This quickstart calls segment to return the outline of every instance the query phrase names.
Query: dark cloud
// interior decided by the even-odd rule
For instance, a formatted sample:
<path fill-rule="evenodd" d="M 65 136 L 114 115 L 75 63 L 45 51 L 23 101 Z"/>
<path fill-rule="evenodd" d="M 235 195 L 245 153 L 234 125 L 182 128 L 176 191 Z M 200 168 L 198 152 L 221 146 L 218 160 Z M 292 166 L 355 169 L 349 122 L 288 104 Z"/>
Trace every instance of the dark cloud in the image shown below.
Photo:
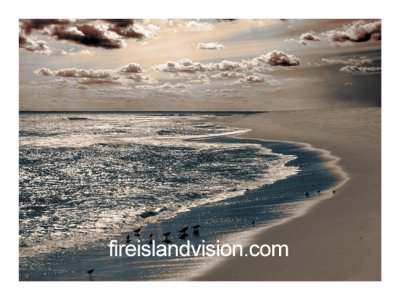
<path fill-rule="evenodd" d="M 110 34 L 106 27 L 100 26 L 96 24 L 86 24 L 84 25 L 72 26 L 62 25 L 56 26 L 50 31 L 50 35 L 55 37 L 59 40 L 66 40 L 70 41 L 87 46 L 96 47 L 100 47 L 106 49 L 115 49 L 122 48 L 124 42 L 122 38 L 116 34 Z"/>
<path fill-rule="evenodd" d="M 217 22 L 232 22 L 237 21 L 237 19 L 216 19 Z"/>
<path fill-rule="evenodd" d="M 116 33 L 121 36 L 128 38 L 132 38 L 141 39 L 145 37 L 145 35 L 137 29 L 134 25 L 134 20 L 130 19 L 104 19 L 103 21 L 110 23 L 111 25 L 108 29 Z"/>
<path fill-rule="evenodd" d="M 41 30 L 42 34 L 48 35 L 60 40 L 66 40 L 81 45 L 92 47 L 98 47 L 106 49 L 117 49 L 122 48 L 125 44 L 125 39 L 141 39 L 145 37 L 144 30 L 140 27 L 135 26 L 134 21 L 130 19 L 81 20 L 69 20 L 47 19 L 24 19 L 20 21 L 20 44 L 21 48 L 25 48 L 21 42 L 25 38 L 30 36 L 33 30 Z"/>
<path fill-rule="evenodd" d="M 59 19 L 21 19 L 20 22 L 20 27 L 23 32 L 27 35 L 30 35 L 32 32 L 32 30 L 42 30 L 49 26 L 54 25 L 64 25 L 71 24 L 71 20 Z"/>
<path fill-rule="evenodd" d="M 116 27 L 121 28 L 125 28 L 130 26 L 134 24 L 134 20 L 132 19 L 101 19 L 104 21 L 112 24 Z"/>
<path fill-rule="evenodd" d="M 381 21 L 378 21 L 367 23 L 361 19 L 360 21 L 356 21 L 350 24 L 343 27 L 343 30 L 331 30 L 324 33 L 328 38 L 331 42 L 335 43 L 354 42 L 358 43 L 362 42 L 366 42 L 372 40 L 381 40 Z"/>

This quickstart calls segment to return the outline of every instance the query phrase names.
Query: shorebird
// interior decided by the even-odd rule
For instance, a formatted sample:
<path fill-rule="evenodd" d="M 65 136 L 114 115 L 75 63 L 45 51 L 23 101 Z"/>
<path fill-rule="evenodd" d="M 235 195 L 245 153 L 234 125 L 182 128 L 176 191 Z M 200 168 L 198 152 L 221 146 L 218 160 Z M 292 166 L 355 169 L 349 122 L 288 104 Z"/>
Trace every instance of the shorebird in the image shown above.
<path fill-rule="evenodd" d="M 131 241 L 129 233 L 126 238 L 126 243 L 130 243 Z"/>
<path fill-rule="evenodd" d="M 179 237 L 179 239 L 183 239 L 181 240 L 187 239 L 185 238 L 189 235 L 186 233 L 182 233 Z"/>
<path fill-rule="evenodd" d="M 187 226 L 182 228 L 178 231 L 181 233 L 187 232 L 185 231 L 190 227 Z"/>
<path fill-rule="evenodd" d="M 170 237 L 171 232 L 167 232 L 162 234 L 167 238 L 169 235 Z"/>
<path fill-rule="evenodd" d="M 321 190 L 318 190 L 318 193 L 321 193 Z"/>
<path fill-rule="evenodd" d="M 152 239 L 150 239 L 148 243 L 150 245 L 152 245 L 154 240 Z"/>
<path fill-rule="evenodd" d="M 307 197 L 311 196 L 310 195 L 309 192 L 306 192 L 305 195 Z"/>
<path fill-rule="evenodd" d="M 199 229 L 200 225 L 198 224 L 192 226 L 193 230 L 193 235 L 198 236 L 199 234 Z"/>
<path fill-rule="evenodd" d="M 153 234 L 152 232 L 149 236 L 150 240 L 151 238 L 152 240 Z"/>
<path fill-rule="evenodd" d="M 94 272 L 94 269 L 91 269 L 86 272 L 90 275 Z"/>
<path fill-rule="evenodd" d="M 252 226 L 255 227 L 255 221 L 253 219 L 252 223 Z"/>
<path fill-rule="evenodd" d="M 335 194 L 336 192 L 337 191 L 333 190 L 332 193 Z"/>
<path fill-rule="evenodd" d="M 172 243 L 171 240 L 170 241 L 167 237 L 161 242 L 169 244 Z"/>
<path fill-rule="evenodd" d="M 133 232 L 137 234 L 139 234 L 141 229 L 140 226 L 139 228 L 134 230 Z"/>

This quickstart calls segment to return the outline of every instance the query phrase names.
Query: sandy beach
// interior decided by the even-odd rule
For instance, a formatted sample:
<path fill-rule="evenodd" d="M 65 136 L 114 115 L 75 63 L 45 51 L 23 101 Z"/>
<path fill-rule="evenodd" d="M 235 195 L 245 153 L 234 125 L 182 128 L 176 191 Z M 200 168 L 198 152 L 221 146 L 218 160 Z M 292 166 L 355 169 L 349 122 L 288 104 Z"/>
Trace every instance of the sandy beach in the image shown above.
<path fill-rule="evenodd" d="M 381 118 L 381 108 L 332 108 L 324 109 L 293 111 L 280 111 L 234 118 L 223 118 L 219 120 L 227 125 L 253 129 L 244 137 L 271 140 L 277 140 L 307 143 L 316 148 L 325 149 L 340 158 L 338 164 L 348 176 L 348 180 L 332 196 L 318 202 L 304 214 L 285 223 L 265 230 L 256 234 L 250 242 L 259 244 L 268 243 L 286 243 L 290 249 L 289 257 L 271 258 L 230 257 L 222 261 L 210 270 L 194 279 L 207 281 L 222 280 L 250 280 L 295 281 L 322 280 L 341 281 L 347 280 L 376 281 L 381 279 Z"/>

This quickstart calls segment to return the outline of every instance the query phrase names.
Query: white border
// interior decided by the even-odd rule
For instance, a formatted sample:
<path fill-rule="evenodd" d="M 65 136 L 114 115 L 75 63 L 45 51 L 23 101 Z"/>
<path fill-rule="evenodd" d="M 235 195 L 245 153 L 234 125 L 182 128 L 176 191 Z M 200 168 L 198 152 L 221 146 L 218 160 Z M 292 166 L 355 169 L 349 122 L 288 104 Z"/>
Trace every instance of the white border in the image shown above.
<path fill-rule="evenodd" d="M 3 297 L 34 299 L 70 299 L 74 297 L 80 299 L 157 298 L 169 298 L 202 299 L 223 297 L 223 299 L 256 297 L 268 299 L 333 299 L 354 297 L 356 299 L 378 299 L 397 294 L 399 258 L 398 251 L 399 207 L 398 178 L 397 174 L 399 169 L 397 141 L 398 137 L 399 102 L 398 83 L 398 25 L 395 2 L 359 1 L 338 0 L 334 1 L 307 1 L 295 0 L 275 1 L 249 0 L 237 2 L 212 0 L 184 1 L 175 0 L 123 1 L 89 1 L 79 0 L 57 1 L 15 1 L 3 3 L 1 15 L 2 37 L 1 49 L 2 63 L 1 80 L 2 84 L 1 105 L 1 126 L 3 138 L 1 144 L 1 185 L 2 189 L 1 230 L 1 282 Z M 93 18 L 107 17 L 130 18 L 301 18 L 383 18 L 383 172 L 383 253 L 383 282 L 307 282 L 209 283 L 186 282 L 182 283 L 161 282 L 157 283 L 149 282 L 71 283 L 46 283 L 18 282 L 18 119 L 18 18 L 49 18 L 58 17 Z"/>

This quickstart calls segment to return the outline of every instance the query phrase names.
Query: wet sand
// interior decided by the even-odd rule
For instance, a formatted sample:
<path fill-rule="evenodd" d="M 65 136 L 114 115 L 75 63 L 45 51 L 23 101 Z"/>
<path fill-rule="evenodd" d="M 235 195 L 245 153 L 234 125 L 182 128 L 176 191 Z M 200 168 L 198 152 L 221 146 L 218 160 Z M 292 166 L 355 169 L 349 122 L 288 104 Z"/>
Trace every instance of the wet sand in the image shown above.
<path fill-rule="evenodd" d="M 272 112 L 261 114 L 218 119 L 226 125 L 253 129 L 243 137 L 271 140 L 277 140 L 307 143 L 314 147 L 327 150 L 340 159 L 338 163 L 341 169 L 348 175 L 348 179 L 336 192 L 325 199 L 321 199 L 304 214 L 285 223 L 256 233 L 250 242 L 259 244 L 283 243 L 289 246 L 289 257 L 232 257 L 225 259 L 201 275 L 194 278 L 194 280 L 250 280 L 254 281 L 273 280 L 279 281 L 306 280 L 361 280 L 374 281 L 381 280 L 381 108 L 336 108 L 328 109 Z"/>

